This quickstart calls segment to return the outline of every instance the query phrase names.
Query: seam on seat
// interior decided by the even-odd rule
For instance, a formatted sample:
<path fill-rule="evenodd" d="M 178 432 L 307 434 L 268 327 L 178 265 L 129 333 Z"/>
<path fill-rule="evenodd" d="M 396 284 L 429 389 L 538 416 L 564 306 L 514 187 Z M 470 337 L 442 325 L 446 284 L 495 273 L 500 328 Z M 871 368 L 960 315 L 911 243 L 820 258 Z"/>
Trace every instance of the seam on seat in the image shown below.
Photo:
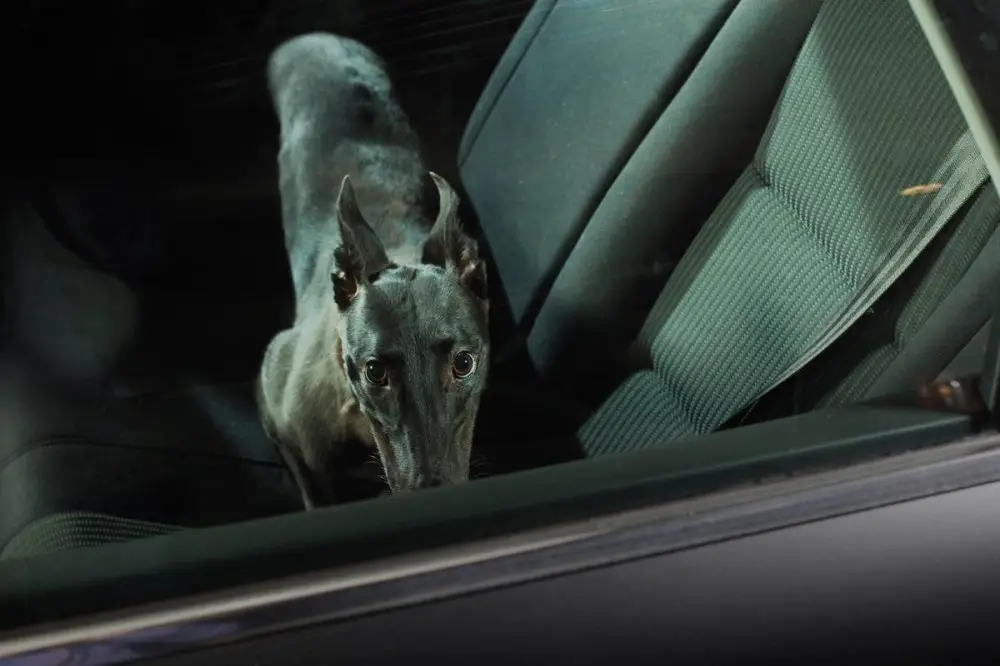
<path fill-rule="evenodd" d="M 780 196 L 777 188 L 770 184 L 756 164 L 750 163 L 699 232 L 699 236 L 691 244 L 648 313 L 646 321 L 633 344 L 633 354 L 641 354 L 650 358 L 652 367 L 657 368 L 659 363 L 656 352 L 657 340 L 663 327 L 670 319 L 704 269 L 704 262 L 709 259 L 720 241 L 729 233 L 730 223 L 717 220 L 716 215 L 732 216 L 732 211 L 745 204 L 748 197 L 757 191 L 777 208 L 787 213 L 799 224 L 795 227 L 811 240 L 816 236 L 808 225 L 803 224 L 797 209 L 789 204 L 787 198 Z M 835 274 L 846 289 L 853 285 L 836 262 L 828 261 L 825 265 L 833 265 Z M 823 256 L 829 257 L 828 248 L 818 241 L 815 246 Z"/>
<path fill-rule="evenodd" d="M 783 192 L 781 188 L 775 186 L 767 177 L 754 159 L 748 167 L 763 185 L 792 216 L 795 221 L 802 227 L 815 242 L 817 247 L 841 280 L 845 286 L 852 288 L 857 286 L 844 269 L 843 262 L 839 259 L 831 246 L 823 238 L 816 226 L 811 224 L 802 214 L 795 202 Z"/>

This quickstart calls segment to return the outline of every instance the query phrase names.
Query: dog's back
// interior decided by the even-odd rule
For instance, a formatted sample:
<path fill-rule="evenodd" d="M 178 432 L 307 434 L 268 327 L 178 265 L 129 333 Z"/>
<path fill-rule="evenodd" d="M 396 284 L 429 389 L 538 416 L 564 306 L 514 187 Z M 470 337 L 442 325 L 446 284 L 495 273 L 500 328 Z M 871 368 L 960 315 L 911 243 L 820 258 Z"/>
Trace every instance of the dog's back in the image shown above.
<path fill-rule="evenodd" d="M 396 99 L 383 61 L 367 47 L 351 39 L 320 33 L 299 36 L 281 45 L 270 57 L 268 72 L 270 90 L 281 127 L 279 174 L 285 236 L 297 299 L 308 297 L 309 283 L 316 277 L 328 286 L 330 253 L 326 251 L 339 243 L 338 229 L 330 222 L 341 178 L 350 173 L 360 209 L 389 252 L 406 252 L 406 248 L 420 248 L 430 224 L 423 206 L 427 172 L 421 160 L 418 140 Z"/>

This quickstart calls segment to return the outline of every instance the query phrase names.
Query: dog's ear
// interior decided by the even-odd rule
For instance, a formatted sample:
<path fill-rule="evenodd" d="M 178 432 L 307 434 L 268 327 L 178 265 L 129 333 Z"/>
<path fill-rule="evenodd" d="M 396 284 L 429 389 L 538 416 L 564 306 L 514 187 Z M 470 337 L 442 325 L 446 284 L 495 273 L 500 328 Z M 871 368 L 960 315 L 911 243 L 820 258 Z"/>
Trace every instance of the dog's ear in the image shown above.
<path fill-rule="evenodd" d="M 481 301 L 487 301 L 486 276 L 485 262 L 479 257 L 477 242 L 462 231 L 458 214 L 459 198 L 455 191 L 444 178 L 430 171 L 430 177 L 436 187 L 440 203 L 438 214 L 428 238 L 423 248 L 422 259 L 424 263 L 437 265 L 454 272 L 462 284 Z"/>
<path fill-rule="evenodd" d="M 389 264 L 384 248 L 376 235 L 364 218 L 359 208 L 350 178 L 346 174 L 341 183 L 336 205 L 336 216 L 341 238 L 341 242 L 334 251 L 335 269 L 331 277 L 333 284 L 335 301 L 341 310 L 346 309 L 358 296 L 362 287 L 368 282 L 369 277 L 386 268 Z"/>

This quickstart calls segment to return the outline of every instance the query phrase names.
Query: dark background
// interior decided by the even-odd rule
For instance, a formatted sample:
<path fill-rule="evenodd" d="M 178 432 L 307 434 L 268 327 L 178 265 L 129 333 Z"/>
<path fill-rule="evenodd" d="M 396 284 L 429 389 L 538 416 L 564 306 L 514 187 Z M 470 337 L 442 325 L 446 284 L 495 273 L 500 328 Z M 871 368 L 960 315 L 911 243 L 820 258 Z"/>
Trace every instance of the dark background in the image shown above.
<path fill-rule="evenodd" d="M 275 164 L 278 128 L 267 95 L 264 69 L 269 52 L 285 38 L 319 29 L 362 39 L 387 60 L 403 104 L 423 142 L 428 165 L 456 182 L 455 154 L 465 123 L 495 64 L 532 3 L 527 0 L 227 0 L 198 3 L 131 0 L 85 3 L 36 0 L 9 5 L 1 22 L 5 74 L 4 191 L 9 202 L 30 199 L 43 214 L 48 230 L 63 244 L 99 268 L 129 280 L 142 300 L 144 337 L 128 366 L 152 392 L 173 373 L 207 383 L 249 380 L 268 339 L 287 322 L 291 307 L 290 282 L 281 240 Z"/>

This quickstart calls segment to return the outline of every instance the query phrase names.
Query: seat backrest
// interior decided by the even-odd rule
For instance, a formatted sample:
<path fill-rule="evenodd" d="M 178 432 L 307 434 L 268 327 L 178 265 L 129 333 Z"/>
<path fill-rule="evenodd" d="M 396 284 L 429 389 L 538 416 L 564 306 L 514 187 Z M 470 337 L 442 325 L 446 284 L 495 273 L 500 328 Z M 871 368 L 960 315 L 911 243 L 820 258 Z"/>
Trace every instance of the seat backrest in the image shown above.
<path fill-rule="evenodd" d="M 636 331 L 670 271 L 701 224 L 753 154 L 788 71 L 822 1 L 661 1 L 657 2 L 540 0 L 530 13 L 492 77 L 468 125 L 460 153 L 460 169 L 514 315 L 527 336 L 532 357 L 539 370 L 568 375 L 573 365 L 560 365 L 563 352 L 572 357 L 595 341 L 624 346 Z"/>
<path fill-rule="evenodd" d="M 930 208 L 934 198 L 901 196 L 900 190 L 932 179 L 967 126 L 906 0 L 835 0 L 823 5 L 791 72 L 756 155 L 686 253 L 651 312 L 634 346 L 649 368 L 630 377 L 582 430 L 581 438 L 590 453 L 610 452 L 615 446 L 662 443 L 716 429 L 752 400 L 810 347 L 823 325 L 868 286 L 911 225 Z M 981 296 L 1000 284 L 999 236 L 1000 204 L 994 187 L 982 188 L 899 281 L 841 341 L 805 369 L 812 405 L 804 405 L 800 390 L 788 397 L 796 412 L 817 404 L 836 404 L 864 398 L 877 383 L 913 390 L 921 378 L 931 379 L 968 343 L 989 316 L 989 302 Z M 925 340 L 915 358 L 898 363 L 921 335 Z"/>
<path fill-rule="evenodd" d="M 40 518 L 64 512 L 88 512 L 188 526 L 209 525 L 297 510 L 301 506 L 298 491 L 275 449 L 260 428 L 251 382 L 214 386 L 191 385 L 184 390 L 143 395 L 121 395 L 133 382 L 117 382 L 126 370 L 147 369 L 124 356 L 138 329 L 135 304 L 141 300 L 136 287 L 92 268 L 58 245 L 30 207 L 19 207 L 3 218 L 2 254 L 7 267 L 3 277 L 7 303 L 0 316 L 13 324 L 0 340 L 0 553 L 13 536 Z M 40 526 L 34 537 L 61 538 L 75 531 L 61 522 Z"/>

